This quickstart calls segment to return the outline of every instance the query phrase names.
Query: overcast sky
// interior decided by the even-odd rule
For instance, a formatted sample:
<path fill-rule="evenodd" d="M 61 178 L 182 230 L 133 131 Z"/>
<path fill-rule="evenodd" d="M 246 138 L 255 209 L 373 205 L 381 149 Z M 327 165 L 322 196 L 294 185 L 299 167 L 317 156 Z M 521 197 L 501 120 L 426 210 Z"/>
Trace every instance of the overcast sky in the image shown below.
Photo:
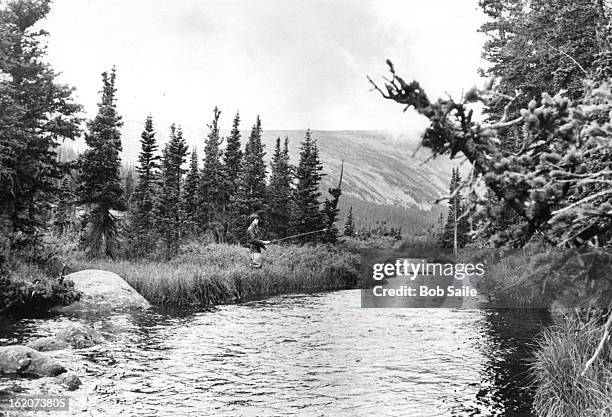
<path fill-rule="evenodd" d="M 143 121 L 148 113 L 162 123 L 173 121 L 186 125 L 197 126 L 209 123 L 215 104 L 223 111 L 222 128 L 228 129 L 235 110 L 240 110 L 246 130 L 257 114 L 261 115 L 264 129 L 391 129 L 414 130 L 419 118 L 402 113 L 401 106 L 386 101 L 370 90 L 366 75 L 376 78 L 386 74 L 385 58 L 392 58 L 400 74 L 419 80 L 432 99 L 447 92 L 456 96 L 479 81 L 476 71 L 483 63 L 480 58 L 483 39 L 476 31 L 483 19 L 475 0 L 205 0 L 54 0 L 51 12 L 43 25 L 50 33 L 49 60 L 62 75 L 60 79 L 76 87 L 79 102 L 84 104 L 89 115 L 95 112 L 100 88 L 100 72 L 117 65 L 119 110 L 126 120 Z"/>

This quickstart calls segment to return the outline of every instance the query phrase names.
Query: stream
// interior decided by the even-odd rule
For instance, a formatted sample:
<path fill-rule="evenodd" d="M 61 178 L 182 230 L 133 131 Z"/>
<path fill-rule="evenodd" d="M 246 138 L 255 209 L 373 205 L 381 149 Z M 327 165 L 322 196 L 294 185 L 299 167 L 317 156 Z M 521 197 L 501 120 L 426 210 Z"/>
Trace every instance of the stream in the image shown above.
<path fill-rule="evenodd" d="M 53 334 L 71 320 L 79 320 L 93 327 L 108 339 L 108 343 L 86 349 L 48 352 L 81 377 L 83 387 L 70 393 L 70 412 L 52 415 L 117 416 L 281 416 L 285 415 L 384 416 L 530 416 L 531 392 L 526 387 L 530 346 L 548 318 L 544 313 L 507 310 L 399 309 L 369 309 L 360 307 L 360 289 L 329 293 L 288 295 L 235 305 L 220 306 L 213 311 L 180 311 L 155 309 L 145 312 L 74 317 L 58 315 L 26 319 L 0 319 L 0 345 L 23 343 Z M 41 393 L 66 395 L 65 389 L 50 382 L 46 378 L 17 380 L 2 376 L 0 386 L 15 385 L 21 387 L 24 395 Z"/>

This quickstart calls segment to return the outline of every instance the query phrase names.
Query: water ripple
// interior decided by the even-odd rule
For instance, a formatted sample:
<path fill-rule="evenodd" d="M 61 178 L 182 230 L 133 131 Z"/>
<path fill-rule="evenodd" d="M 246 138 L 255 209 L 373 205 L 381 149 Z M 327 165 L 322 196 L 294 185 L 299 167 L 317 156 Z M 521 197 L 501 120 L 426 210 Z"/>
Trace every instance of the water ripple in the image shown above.
<path fill-rule="evenodd" d="M 71 409 L 68 415 L 167 416 L 246 416 L 325 415 L 344 416 L 367 415 L 390 416 L 528 416 L 530 395 L 515 384 L 514 377 L 525 371 L 523 360 L 526 353 L 522 348 L 539 328 L 539 319 L 536 315 L 516 317 L 498 312 L 409 309 L 360 309 L 358 290 L 323 294 L 284 296 L 232 306 L 222 306 L 214 311 L 178 315 L 165 311 L 118 315 L 106 318 L 92 317 L 84 319 L 112 341 L 94 348 L 50 353 L 82 377 L 84 387 L 71 394 Z M 19 343 L 55 332 L 73 318 L 59 316 L 48 319 L 37 319 L 3 323 L 0 327 L 0 344 Z M 18 381 L 30 392 L 60 392 L 61 388 L 40 380 Z M 521 322 L 522 326 L 506 326 L 508 320 Z"/>

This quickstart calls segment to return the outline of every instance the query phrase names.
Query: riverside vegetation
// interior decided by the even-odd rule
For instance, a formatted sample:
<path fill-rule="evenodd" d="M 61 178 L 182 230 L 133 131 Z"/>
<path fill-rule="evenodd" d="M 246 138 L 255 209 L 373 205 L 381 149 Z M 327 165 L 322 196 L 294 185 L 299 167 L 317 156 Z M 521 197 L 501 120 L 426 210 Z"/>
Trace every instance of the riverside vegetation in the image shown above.
<path fill-rule="evenodd" d="M 359 273 L 359 255 L 331 245 L 304 246 L 294 245 L 271 245 L 266 252 L 264 266 L 260 269 L 250 268 L 248 251 L 236 245 L 222 244 L 205 245 L 192 243 L 182 247 L 179 254 L 169 261 L 86 259 L 77 260 L 70 265 L 77 270 L 94 268 L 114 272 L 122 277 L 151 303 L 167 306 L 210 306 L 285 293 L 321 291 L 355 288 L 361 285 Z"/>

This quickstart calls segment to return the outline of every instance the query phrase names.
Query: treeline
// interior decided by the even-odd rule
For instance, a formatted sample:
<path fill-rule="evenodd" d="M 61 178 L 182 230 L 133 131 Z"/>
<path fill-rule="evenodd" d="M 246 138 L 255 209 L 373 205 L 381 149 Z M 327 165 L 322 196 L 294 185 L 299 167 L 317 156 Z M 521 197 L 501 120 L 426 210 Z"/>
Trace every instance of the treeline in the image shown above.
<path fill-rule="evenodd" d="M 158 248 L 161 241 L 167 255 L 174 255 L 182 241 L 204 239 L 218 243 L 243 243 L 250 216 L 254 212 L 260 215 L 267 238 L 272 239 L 328 228 L 328 232 L 301 237 L 300 242 L 336 242 L 338 232 L 335 226 L 340 188 L 329 189 L 330 196 L 323 201 L 319 187 L 322 176 L 317 144 L 308 129 L 301 145 L 300 158 L 296 167 L 290 162 L 288 147 L 289 138 L 277 138 L 268 172 L 264 157 L 261 120 L 258 116 L 243 148 L 240 127 L 241 118 L 238 113 L 234 116 L 230 133 L 226 138 L 220 136 L 221 111 L 215 107 L 207 136 L 203 142 L 203 153 L 200 157 L 196 148 L 188 149 L 180 126 L 171 125 L 169 139 L 160 153 L 152 118 L 147 117 L 141 136 L 141 149 L 136 167 L 137 179 L 127 204 L 126 235 L 126 247 L 131 256 L 140 256 Z M 126 195 L 131 181 L 129 172 L 126 178 Z M 107 238 L 116 239 L 111 232 Z"/>
<path fill-rule="evenodd" d="M 386 220 L 376 221 L 375 225 L 358 226 L 354 218 L 352 205 L 349 209 L 343 228 L 343 236 L 348 237 L 353 237 L 365 240 L 374 237 L 390 237 L 398 240 L 402 240 L 402 231 L 401 226 L 390 226 Z"/>
<path fill-rule="evenodd" d="M 288 148 L 289 139 L 277 138 L 269 173 L 265 162 L 261 120 L 258 116 L 243 148 L 239 112 L 234 116 L 230 133 L 226 138 L 220 135 L 221 110 L 215 108 L 208 129 L 208 133 L 202 144 L 203 151 L 200 157 L 196 148 L 189 149 L 180 126 L 172 123 L 168 141 L 160 149 L 152 116 L 146 117 L 140 139 L 141 149 L 136 166 L 136 179 L 127 171 L 124 187 L 120 178 L 121 118 L 117 113 L 115 80 L 117 72 L 113 69 L 110 73 L 102 73 L 103 88 L 97 116 L 87 123 L 85 138 L 88 148 L 77 160 L 76 170 L 72 174 L 76 179 L 76 190 L 66 192 L 61 189 L 59 195 L 74 195 L 76 200 L 58 199 L 54 225 L 59 234 L 68 229 L 71 220 L 65 215 L 75 203 L 82 204 L 84 211 L 81 221 L 81 244 L 92 256 L 105 255 L 114 257 L 119 253 L 137 257 L 161 251 L 169 258 L 177 253 L 181 242 L 192 240 L 205 240 L 217 243 L 243 243 L 249 217 L 253 212 L 260 215 L 267 238 L 271 239 L 318 230 L 329 229 L 325 232 L 302 237 L 299 242 L 336 242 L 338 232 L 334 225 L 338 212 L 339 188 L 330 188 L 330 197 L 323 201 L 319 187 L 323 173 L 317 143 L 308 129 L 303 140 L 297 167 L 291 164 Z M 119 220 L 117 211 L 125 212 Z"/>

